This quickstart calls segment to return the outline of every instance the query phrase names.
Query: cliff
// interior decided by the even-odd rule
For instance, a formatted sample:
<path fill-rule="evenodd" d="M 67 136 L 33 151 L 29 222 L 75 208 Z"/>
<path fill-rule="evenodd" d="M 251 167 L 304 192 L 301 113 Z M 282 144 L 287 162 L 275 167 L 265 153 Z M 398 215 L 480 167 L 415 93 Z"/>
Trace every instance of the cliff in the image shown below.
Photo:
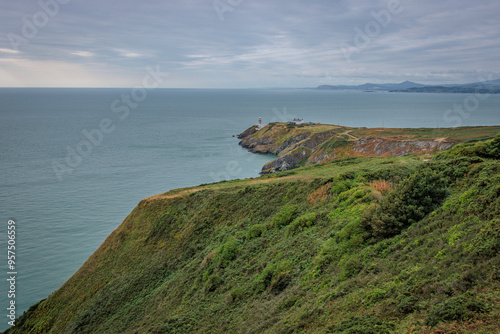
<path fill-rule="evenodd" d="M 282 123 L 272 123 L 257 131 L 255 126 L 248 129 L 238 136 L 241 140 L 239 144 L 254 153 L 274 154 L 278 157 L 264 166 L 261 173 L 266 174 L 289 170 L 301 166 L 331 161 L 337 159 L 351 157 L 377 157 L 400 156 L 409 154 L 428 155 L 450 148 L 455 144 L 469 140 L 477 140 L 478 136 L 482 138 L 491 138 L 499 131 L 500 127 L 470 127 L 447 129 L 424 129 L 352 128 L 340 126 L 320 124 L 306 125 L 294 125 Z"/>
<path fill-rule="evenodd" d="M 497 333 L 500 326 L 500 135 L 490 141 L 458 145 L 428 160 L 418 156 L 359 158 L 342 159 L 252 179 L 238 180 L 176 190 L 144 199 L 72 277 L 58 290 L 29 309 L 7 333 L 307 333 Z M 346 132 L 342 129 L 332 128 L 325 131 Z M 307 137 L 320 136 L 321 130 Z"/>

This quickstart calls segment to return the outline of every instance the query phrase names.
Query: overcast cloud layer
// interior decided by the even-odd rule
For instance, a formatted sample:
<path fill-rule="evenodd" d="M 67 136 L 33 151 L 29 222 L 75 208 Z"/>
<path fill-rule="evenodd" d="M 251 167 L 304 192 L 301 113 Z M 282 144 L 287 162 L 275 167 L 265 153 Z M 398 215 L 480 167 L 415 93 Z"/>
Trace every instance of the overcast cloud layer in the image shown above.
<path fill-rule="evenodd" d="M 473 1 L 467 0 L 370 0 L 184 0 L 180 1 L 164 0 L 62 0 L 14 1 L 0 0 L 0 87 L 129 87 L 141 85 L 148 66 L 169 74 L 160 87 L 238 88 L 265 87 L 312 87 L 322 84 L 352 84 L 411 81 L 428 84 L 473 82 L 500 77 L 500 0 Z"/>

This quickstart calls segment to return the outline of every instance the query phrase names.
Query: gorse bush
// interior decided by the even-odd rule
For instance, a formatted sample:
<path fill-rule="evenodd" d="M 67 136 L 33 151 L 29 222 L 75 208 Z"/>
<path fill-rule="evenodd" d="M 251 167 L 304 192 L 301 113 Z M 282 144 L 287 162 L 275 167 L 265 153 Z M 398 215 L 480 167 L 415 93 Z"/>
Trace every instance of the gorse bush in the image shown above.
<path fill-rule="evenodd" d="M 432 307 L 428 315 L 425 320 L 425 325 L 430 326 L 434 326 L 441 322 L 462 321 L 473 319 L 477 313 L 482 313 L 486 311 L 486 306 L 482 303 L 477 301 L 469 300 L 470 297 L 462 296 L 457 297 L 446 300 Z"/>
<path fill-rule="evenodd" d="M 273 218 L 270 223 L 271 227 L 279 228 L 288 225 L 294 218 L 296 214 L 298 208 L 297 205 L 287 205 L 282 208 Z"/>
<path fill-rule="evenodd" d="M 248 230 L 245 236 L 248 240 L 262 236 L 265 233 L 266 229 L 265 225 L 261 224 L 255 224 Z"/>
<path fill-rule="evenodd" d="M 394 236 L 398 234 L 404 229 L 421 220 L 429 213 L 436 209 L 450 193 L 447 188 L 448 184 L 448 180 L 441 174 L 428 168 L 426 168 L 411 175 L 406 179 L 402 181 L 398 187 L 381 200 L 379 204 L 374 204 L 362 218 L 361 225 L 367 232 L 368 236 L 377 240 Z"/>
<path fill-rule="evenodd" d="M 228 241 L 220 247 L 216 254 L 216 259 L 221 267 L 226 267 L 231 261 L 235 259 L 238 253 L 238 241 L 235 239 L 233 239 Z"/>
<path fill-rule="evenodd" d="M 294 219 L 290 225 L 289 226 L 290 231 L 300 231 L 315 224 L 317 218 L 316 213 L 312 212 L 300 216 Z"/>

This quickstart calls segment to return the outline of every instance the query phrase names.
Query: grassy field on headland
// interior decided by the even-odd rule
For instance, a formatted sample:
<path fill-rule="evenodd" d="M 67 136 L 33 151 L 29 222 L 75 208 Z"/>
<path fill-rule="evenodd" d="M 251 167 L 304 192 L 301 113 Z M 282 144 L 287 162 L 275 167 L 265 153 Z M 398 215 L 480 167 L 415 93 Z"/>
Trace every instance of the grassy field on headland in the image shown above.
<path fill-rule="evenodd" d="M 439 135 L 462 143 L 432 156 L 405 155 L 398 157 L 358 157 L 335 160 L 251 179 L 228 181 L 171 191 L 144 199 L 88 260 L 58 291 L 29 309 L 7 333 L 364 333 L 500 333 L 500 135 L 486 141 L 475 142 L 474 138 L 494 137 L 492 133 L 470 129 L 469 133 Z M 416 135 L 425 138 L 425 131 L 390 129 L 390 136 Z M 355 129 L 350 134 L 357 136 L 374 129 Z"/>

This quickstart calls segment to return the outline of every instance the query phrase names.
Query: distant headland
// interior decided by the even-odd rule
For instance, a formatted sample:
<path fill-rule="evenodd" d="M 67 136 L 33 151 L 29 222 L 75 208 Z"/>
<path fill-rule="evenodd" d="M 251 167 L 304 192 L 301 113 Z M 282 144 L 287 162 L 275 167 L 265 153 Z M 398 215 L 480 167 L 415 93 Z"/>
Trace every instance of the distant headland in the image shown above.
<path fill-rule="evenodd" d="M 415 93 L 454 93 L 477 94 L 500 94 L 500 79 L 497 80 L 485 81 L 463 84 L 428 85 L 407 81 L 400 83 L 392 83 L 380 84 L 368 83 L 360 85 L 321 85 L 315 88 L 318 90 L 357 90 L 369 92 L 380 91 L 396 92 Z"/>
<path fill-rule="evenodd" d="M 409 154 L 422 155 L 432 155 L 439 151 L 445 150 L 456 144 L 494 138 L 496 134 L 500 132 L 500 126 L 480 127 L 445 128 L 436 129 L 432 128 L 357 128 L 308 122 L 298 118 L 286 123 L 270 123 L 265 126 L 260 118 L 257 123 L 238 135 L 240 145 L 254 153 L 273 154 L 278 157 L 262 167 L 261 174 L 268 174 L 293 169 L 301 166 L 321 163 L 348 157 L 378 157 L 401 156 Z"/>

